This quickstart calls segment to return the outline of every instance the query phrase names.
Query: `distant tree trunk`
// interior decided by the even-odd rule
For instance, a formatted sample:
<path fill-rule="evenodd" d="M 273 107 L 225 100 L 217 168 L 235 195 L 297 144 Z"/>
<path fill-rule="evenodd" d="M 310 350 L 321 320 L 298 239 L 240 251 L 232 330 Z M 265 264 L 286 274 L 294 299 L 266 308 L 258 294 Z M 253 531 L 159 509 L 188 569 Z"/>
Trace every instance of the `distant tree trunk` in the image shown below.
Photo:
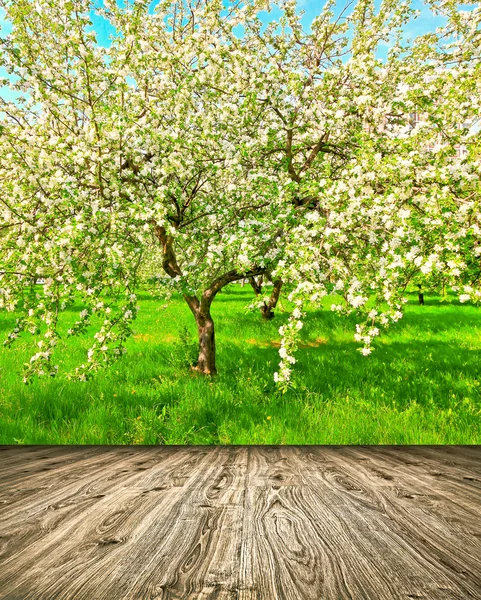
<path fill-rule="evenodd" d="M 419 290 L 418 295 L 418 296 L 419 305 L 424 305 L 424 295 L 422 291 L 422 289 L 420 285 L 418 285 Z"/>
<path fill-rule="evenodd" d="M 260 308 L 261 314 L 264 320 L 271 320 L 275 317 L 274 309 L 276 308 L 282 287 L 283 283 L 281 279 L 278 279 L 273 282 L 274 286 L 268 301 L 263 303 L 263 304 Z M 249 281 L 257 297 L 262 293 L 262 288 L 263 280 L 262 276 L 257 282 L 254 277 L 250 277 Z"/>
<path fill-rule="evenodd" d="M 257 297 L 262 291 L 262 277 L 260 277 L 257 281 L 255 277 L 250 277 L 249 280 L 248 280 L 256 295 Z"/>

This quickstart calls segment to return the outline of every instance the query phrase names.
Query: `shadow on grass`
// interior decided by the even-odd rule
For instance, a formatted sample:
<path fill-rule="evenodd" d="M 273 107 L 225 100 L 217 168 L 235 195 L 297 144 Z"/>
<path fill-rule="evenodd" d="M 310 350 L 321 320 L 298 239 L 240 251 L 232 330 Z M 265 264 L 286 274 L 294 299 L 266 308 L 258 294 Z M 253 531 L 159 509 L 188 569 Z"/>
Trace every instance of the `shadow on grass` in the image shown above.
<path fill-rule="evenodd" d="M 481 310 L 478 315 L 474 310 L 471 316 L 465 313 L 461 315 L 449 310 L 452 305 L 440 304 L 437 314 L 407 311 L 398 322 L 381 331 L 384 338 L 391 333 L 403 333 L 407 328 L 414 327 L 420 331 L 441 332 L 445 331 L 447 333 L 454 329 L 459 330 L 461 324 L 463 329 L 481 328 Z M 325 332 L 342 330 L 346 332 L 352 331 L 353 336 L 355 332 L 356 324 L 363 321 L 354 314 L 343 316 L 327 310 L 317 310 L 309 313 L 305 321 L 305 332 L 310 331 L 314 328 L 320 326 Z M 281 312 L 270 324 L 276 324 L 279 316 L 286 318 Z M 425 307 L 420 307 L 420 312 Z"/>
<path fill-rule="evenodd" d="M 465 329 L 469 330 L 476 329 L 481 327 L 481 312 L 478 317 L 474 314 L 470 315 L 464 314 L 461 316 L 449 311 L 441 312 L 437 314 L 429 314 L 409 313 L 404 316 L 396 326 L 401 332 L 409 326 L 413 326 L 421 330 L 439 333 L 454 330 Z"/>
<path fill-rule="evenodd" d="M 287 393 L 298 397 L 313 393 L 321 396 L 326 400 L 339 400 L 348 396 L 352 399 L 366 400 L 379 404 L 395 404 L 401 408 L 415 401 L 421 405 L 433 402 L 440 407 L 452 405 L 453 397 L 460 401 L 467 399 L 481 403 L 481 379 L 479 375 L 479 352 L 462 348 L 452 347 L 440 341 L 430 341 L 418 346 L 411 343 L 393 342 L 382 344 L 368 357 L 360 356 L 356 342 L 328 342 L 317 347 L 299 349 L 296 355 L 297 362 L 293 369 L 293 379 L 298 389 Z M 248 376 L 258 381 L 264 394 L 269 396 L 277 394 L 272 375 L 278 369 L 279 355 L 276 348 L 240 348 L 233 344 L 219 344 L 220 379 L 224 385 L 233 380 L 237 386 Z"/>
<path fill-rule="evenodd" d="M 0 321 L 0 334 L 6 333 L 4 334 L 7 334 L 14 330 L 15 324 L 15 318 L 7 318 L 3 317 Z M 4 336 L 0 335 L 0 342 L 3 342 Z"/>

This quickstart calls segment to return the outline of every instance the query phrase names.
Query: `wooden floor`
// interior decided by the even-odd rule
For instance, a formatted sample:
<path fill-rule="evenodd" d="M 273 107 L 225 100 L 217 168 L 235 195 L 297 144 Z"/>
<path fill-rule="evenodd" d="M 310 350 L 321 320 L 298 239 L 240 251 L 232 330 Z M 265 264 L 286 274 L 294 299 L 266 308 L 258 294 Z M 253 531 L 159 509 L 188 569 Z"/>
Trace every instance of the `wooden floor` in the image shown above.
<path fill-rule="evenodd" d="M 481 599 L 481 447 L 71 447 L 0 447 L 0 599 L 5 600 L 98 600 L 105 599 L 194 600 L 371 600 L 410 599 L 453 600 Z"/>

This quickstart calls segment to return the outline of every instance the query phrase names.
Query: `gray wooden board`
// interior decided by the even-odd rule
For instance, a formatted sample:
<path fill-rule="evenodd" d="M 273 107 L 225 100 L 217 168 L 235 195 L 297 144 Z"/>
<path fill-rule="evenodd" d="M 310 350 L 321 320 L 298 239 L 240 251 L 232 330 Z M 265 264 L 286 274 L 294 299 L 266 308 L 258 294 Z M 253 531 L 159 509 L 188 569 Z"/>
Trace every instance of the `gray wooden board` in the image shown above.
<path fill-rule="evenodd" d="M 447 600 L 481 599 L 481 447 L 367 446 L 224 446 L 146 447 L 0 446 L 0 600 L 375 600 L 407 599 Z"/>

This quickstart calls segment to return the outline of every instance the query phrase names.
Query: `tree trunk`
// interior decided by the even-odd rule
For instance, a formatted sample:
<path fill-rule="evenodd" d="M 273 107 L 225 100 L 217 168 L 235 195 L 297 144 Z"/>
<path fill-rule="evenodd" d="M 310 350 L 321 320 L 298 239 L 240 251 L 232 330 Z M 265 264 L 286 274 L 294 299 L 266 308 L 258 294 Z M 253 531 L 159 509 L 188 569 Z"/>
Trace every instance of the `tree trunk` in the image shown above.
<path fill-rule="evenodd" d="M 260 278 L 258 282 L 255 278 L 256 277 L 249 277 L 249 282 L 255 293 L 256 297 L 262 292 L 262 279 Z"/>
<path fill-rule="evenodd" d="M 273 319 L 275 315 L 274 311 L 266 304 L 264 304 L 260 309 L 263 320 L 264 320 L 268 321 Z"/>
<path fill-rule="evenodd" d="M 213 375 L 217 372 L 215 363 L 216 355 L 214 322 L 210 312 L 210 307 L 217 293 L 227 284 L 247 278 L 253 278 L 264 273 L 264 268 L 255 268 L 248 273 L 241 274 L 235 270 L 231 270 L 216 278 L 203 293 L 200 299 L 195 295 L 184 294 L 184 298 L 190 309 L 196 321 L 199 341 L 199 352 L 196 370 L 205 375 Z M 162 247 L 163 257 L 162 265 L 165 272 L 170 276 L 174 278 L 182 275 L 174 250 L 174 238 L 166 233 L 166 229 L 152 220 L 154 232 Z"/>
<path fill-rule="evenodd" d="M 197 365 L 193 368 L 200 373 L 207 375 L 214 375 L 217 373 L 216 364 L 216 356 L 215 333 L 214 321 L 210 312 L 210 308 L 213 301 L 218 292 L 227 284 L 242 278 L 236 271 L 231 271 L 218 278 L 203 292 L 200 300 L 195 296 L 184 295 L 184 298 L 188 305 L 195 319 L 197 325 L 199 342 L 199 351 Z"/>
<path fill-rule="evenodd" d="M 424 305 L 424 295 L 422 289 L 422 287 L 419 283 L 418 285 L 418 299 L 419 305 Z"/>
<path fill-rule="evenodd" d="M 274 281 L 274 286 L 269 299 L 267 303 L 264 303 L 261 309 L 261 313 L 264 320 L 272 320 L 274 317 L 274 309 L 276 308 L 277 304 L 283 284 L 282 280 L 279 279 Z"/>
<path fill-rule="evenodd" d="M 198 371 L 203 374 L 210 375 L 215 375 L 217 371 L 216 368 L 216 355 L 214 322 L 209 311 L 205 314 L 199 311 L 195 316 L 198 331 L 199 345 L 199 352 L 197 364 L 195 368 Z"/>
<path fill-rule="evenodd" d="M 279 298 L 283 283 L 281 279 L 279 279 L 274 281 L 274 286 L 270 297 L 268 301 L 263 303 L 263 304 L 260 308 L 261 314 L 264 320 L 272 320 L 275 315 L 274 310 L 276 307 Z M 254 277 L 250 277 L 249 281 L 257 297 L 262 293 L 262 278 L 257 282 Z"/>

